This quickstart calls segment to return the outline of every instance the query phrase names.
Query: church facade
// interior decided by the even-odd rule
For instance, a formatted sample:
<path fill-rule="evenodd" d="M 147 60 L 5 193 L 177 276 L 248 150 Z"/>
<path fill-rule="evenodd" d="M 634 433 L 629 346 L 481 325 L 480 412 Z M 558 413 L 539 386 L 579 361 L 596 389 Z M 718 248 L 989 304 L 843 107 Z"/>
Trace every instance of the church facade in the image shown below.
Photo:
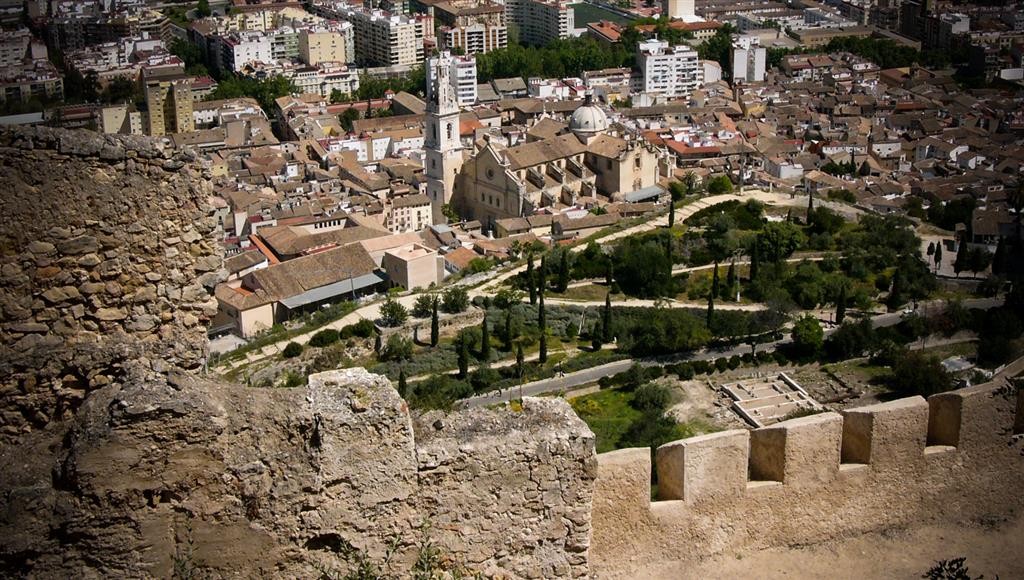
<path fill-rule="evenodd" d="M 477 151 L 464 161 L 456 179 L 452 203 L 463 218 L 479 220 L 485 230 L 492 229 L 495 220 L 532 215 L 539 212 L 556 213 L 568 207 L 597 205 L 602 202 L 621 201 L 627 193 L 656 185 L 658 180 L 658 152 L 637 136 L 612 134 L 606 114 L 589 99 L 571 115 L 568 126 L 558 134 L 507 147 L 488 137 L 477 144 Z"/>

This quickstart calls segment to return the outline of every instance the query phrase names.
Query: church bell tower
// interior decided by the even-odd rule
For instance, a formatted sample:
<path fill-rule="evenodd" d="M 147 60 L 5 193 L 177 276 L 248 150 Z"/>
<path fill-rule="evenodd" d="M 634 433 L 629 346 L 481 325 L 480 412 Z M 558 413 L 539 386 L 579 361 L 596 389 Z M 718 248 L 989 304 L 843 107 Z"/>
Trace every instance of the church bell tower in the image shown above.
<path fill-rule="evenodd" d="M 442 213 L 442 206 L 451 202 L 457 174 L 461 169 L 463 160 L 460 141 L 459 108 L 454 73 L 454 61 L 448 51 L 428 60 L 427 72 L 425 129 L 424 142 L 424 174 L 426 178 L 427 194 L 431 201 L 434 223 L 444 223 L 445 219 Z"/>

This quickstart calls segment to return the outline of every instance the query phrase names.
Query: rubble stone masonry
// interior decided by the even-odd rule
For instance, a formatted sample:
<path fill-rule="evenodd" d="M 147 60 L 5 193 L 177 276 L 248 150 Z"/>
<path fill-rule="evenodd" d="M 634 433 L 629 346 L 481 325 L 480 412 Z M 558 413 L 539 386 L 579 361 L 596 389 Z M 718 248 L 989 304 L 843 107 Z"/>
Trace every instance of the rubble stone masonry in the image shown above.
<path fill-rule="evenodd" d="M 7 577 L 170 577 L 175 567 L 229 577 L 316 577 L 324 570 L 345 570 L 348 545 L 378 564 L 391 552 L 392 573 L 403 574 L 427 545 L 470 570 L 513 578 L 581 577 L 589 574 L 590 504 L 596 470 L 593 435 L 564 402 L 527 399 L 520 411 L 485 409 L 414 417 L 387 380 L 356 368 L 313 375 L 303 389 L 257 389 L 207 380 L 202 370 L 206 357 L 205 325 L 217 309 L 209 291 L 222 277 L 208 171 L 188 153 L 164 150 L 155 140 L 42 129 L 0 131 L 3 217 L 0 233 L 2 333 L 0 337 L 3 395 L 0 399 L 0 575 Z"/>

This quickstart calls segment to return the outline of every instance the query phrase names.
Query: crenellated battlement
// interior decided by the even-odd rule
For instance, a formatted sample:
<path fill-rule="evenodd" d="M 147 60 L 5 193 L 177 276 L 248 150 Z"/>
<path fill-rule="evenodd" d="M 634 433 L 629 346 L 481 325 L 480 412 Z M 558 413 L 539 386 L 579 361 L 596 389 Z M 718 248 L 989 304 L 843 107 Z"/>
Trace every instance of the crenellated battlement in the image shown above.
<path fill-rule="evenodd" d="M 730 430 L 667 443 L 654 451 L 654 467 L 658 482 L 656 499 L 651 499 L 651 451 L 646 448 L 626 449 L 600 455 L 593 514 L 593 562 L 595 571 L 608 576 L 632 573 L 610 555 L 630 553 L 656 561 L 695 562 L 727 549 L 763 548 L 820 542 L 839 537 L 939 519 L 954 522 L 987 516 L 1012 514 L 1024 506 L 1017 484 L 1024 473 L 1024 444 L 1018 436 L 1024 429 L 1024 392 L 1001 381 L 922 398 L 916 396 L 849 410 L 811 415 L 752 430 Z"/>

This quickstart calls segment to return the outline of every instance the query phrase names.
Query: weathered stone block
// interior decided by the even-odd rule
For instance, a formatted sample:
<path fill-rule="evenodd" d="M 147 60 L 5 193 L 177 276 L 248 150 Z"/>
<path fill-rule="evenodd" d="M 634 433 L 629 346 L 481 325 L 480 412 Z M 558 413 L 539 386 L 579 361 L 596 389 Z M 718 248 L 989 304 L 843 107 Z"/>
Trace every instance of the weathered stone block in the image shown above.
<path fill-rule="evenodd" d="M 929 410 L 927 401 L 919 395 L 880 404 L 843 411 L 842 462 L 847 463 L 867 463 L 882 467 L 921 460 L 927 440 Z"/>
<path fill-rule="evenodd" d="M 658 448 L 656 456 L 659 499 L 679 499 L 694 501 L 705 496 L 730 496 L 742 494 L 746 487 L 748 470 L 749 434 L 748 430 L 732 430 L 685 439 L 665 444 Z"/>
<path fill-rule="evenodd" d="M 750 448 L 750 463 L 751 479 L 783 482 L 787 485 L 801 486 L 806 485 L 818 485 L 832 481 L 837 476 L 839 468 L 843 425 L 843 417 L 835 413 L 823 413 L 815 415 L 798 418 L 751 431 Z"/>

